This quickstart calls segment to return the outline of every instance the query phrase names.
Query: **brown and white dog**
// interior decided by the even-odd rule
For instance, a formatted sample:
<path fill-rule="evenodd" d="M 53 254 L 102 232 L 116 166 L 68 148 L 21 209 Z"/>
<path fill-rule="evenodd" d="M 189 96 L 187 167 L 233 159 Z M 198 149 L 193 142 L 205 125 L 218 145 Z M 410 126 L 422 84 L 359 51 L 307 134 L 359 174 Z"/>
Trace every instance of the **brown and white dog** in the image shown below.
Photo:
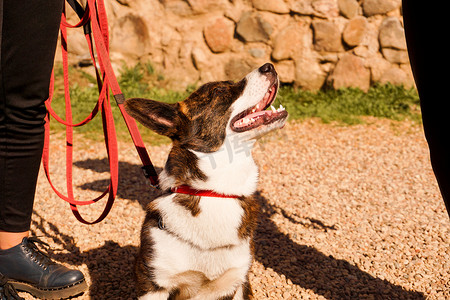
<path fill-rule="evenodd" d="M 258 169 L 250 153 L 256 138 L 284 125 L 288 114 L 281 105 L 278 110 L 271 106 L 277 94 L 279 83 L 277 74 L 272 64 L 267 63 L 249 74 L 239 82 L 222 81 L 205 84 L 183 101 L 175 104 L 170 104 L 144 99 L 128 99 L 125 104 L 126 111 L 145 126 L 172 139 L 173 145 L 164 168 L 160 175 L 160 185 L 163 190 L 171 191 L 151 202 L 148 207 L 141 234 L 141 243 L 136 265 L 137 286 L 139 299 L 196 299 L 200 300 L 233 299 L 252 299 L 252 294 L 248 279 L 248 273 L 252 262 L 253 248 L 252 236 L 257 224 L 258 204 L 252 196 L 257 189 Z"/>

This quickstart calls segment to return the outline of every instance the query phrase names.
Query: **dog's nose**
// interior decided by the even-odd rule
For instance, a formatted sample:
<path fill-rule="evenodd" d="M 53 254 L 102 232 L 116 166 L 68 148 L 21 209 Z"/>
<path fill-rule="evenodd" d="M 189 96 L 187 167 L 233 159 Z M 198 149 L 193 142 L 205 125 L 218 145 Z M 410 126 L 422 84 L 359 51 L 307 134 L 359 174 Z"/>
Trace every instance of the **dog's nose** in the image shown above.
<path fill-rule="evenodd" d="M 267 63 L 265 64 L 259 68 L 259 72 L 263 74 L 266 73 L 275 73 L 275 69 L 274 67 L 271 63 Z"/>

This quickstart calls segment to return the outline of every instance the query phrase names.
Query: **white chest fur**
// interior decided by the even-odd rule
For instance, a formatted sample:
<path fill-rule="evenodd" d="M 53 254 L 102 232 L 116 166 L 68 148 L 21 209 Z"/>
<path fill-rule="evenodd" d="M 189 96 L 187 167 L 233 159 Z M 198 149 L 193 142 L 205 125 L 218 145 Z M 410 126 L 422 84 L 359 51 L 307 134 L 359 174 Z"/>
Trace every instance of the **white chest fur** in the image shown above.
<path fill-rule="evenodd" d="M 199 204 L 200 212 L 198 215 L 194 216 L 184 207 L 173 201 L 173 195 L 159 198 L 155 204 L 161 215 L 166 229 L 183 240 L 205 250 L 232 245 L 237 245 L 241 242 L 238 233 L 238 229 L 241 224 L 241 220 L 244 212 L 237 199 L 227 198 L 202 197 Z"/>
<path fill-rule="evenodd" d="M 190 211 L 173 201 L 173 195 L 157 198 L 156 206 L 159 211 L 164 222 L 165 229 L 153 228 L 150 232 L 154 245 L 152 265 L 157 273 L 158 283 L 162 286 L 170 285 L 174 275 L 191 270 L 202 272 L 210 279 L 214 279 L 230 268 L 238 268 L 242 273 L 242 278 L 244 279 L 252 260 L 250 248 L 249 239 L 240 239 L 238 233 L 238 229 L 241 224 L 241 218 L 244 212 L 237 199 L 224 198 L 202 197 L 200 204 L 201 211 L 197 216 L 193 216 Z"/>

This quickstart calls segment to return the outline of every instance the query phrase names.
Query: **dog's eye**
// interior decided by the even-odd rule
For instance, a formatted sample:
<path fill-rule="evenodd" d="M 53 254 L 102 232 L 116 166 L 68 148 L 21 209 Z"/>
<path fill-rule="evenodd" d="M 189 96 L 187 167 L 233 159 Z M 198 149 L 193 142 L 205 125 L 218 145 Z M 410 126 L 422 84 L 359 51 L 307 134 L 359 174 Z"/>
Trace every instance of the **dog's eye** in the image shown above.
<path fill-rule="evenodd" d="M 218 96 L 223 95 L 226 91 L 227 90 L 223 87 L 216 87 L 218 88 L 214 88 L 213 91 L 213 96 Z"/>

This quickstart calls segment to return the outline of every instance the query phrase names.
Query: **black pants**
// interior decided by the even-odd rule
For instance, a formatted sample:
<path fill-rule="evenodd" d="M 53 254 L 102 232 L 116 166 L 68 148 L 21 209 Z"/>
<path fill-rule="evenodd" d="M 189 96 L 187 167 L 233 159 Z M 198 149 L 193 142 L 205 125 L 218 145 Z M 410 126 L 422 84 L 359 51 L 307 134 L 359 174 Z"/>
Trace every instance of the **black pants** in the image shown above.
<path fill-rule="evenodd" d="M 449 77 L 449 66 L 448 49 L 446 45 L 448 38 L 448 32 L 450 28 L 447 11 L 429 3 L 413 0 L 403 0 L 403 13 L 406 38 L 411 65 L 420 99 L 424 130 L 429 147 L 431 162 L 438 184 L 448 212 L 450 217 L 450 109 L 450 98 L 448 88 L 450 84 Z"/>
<path fill-rule="evenodd" d="M 34 200 L 35 188 L 41 160 L 44 135 L 44 117 L 46 112 L 44 101 L 48 98 L 50 77 L 53 64 L 60 20 L 62 11 L 63 0 L 0 0 L 0 230 L 11 232 L 23 232 L 29 230 Z"/>

